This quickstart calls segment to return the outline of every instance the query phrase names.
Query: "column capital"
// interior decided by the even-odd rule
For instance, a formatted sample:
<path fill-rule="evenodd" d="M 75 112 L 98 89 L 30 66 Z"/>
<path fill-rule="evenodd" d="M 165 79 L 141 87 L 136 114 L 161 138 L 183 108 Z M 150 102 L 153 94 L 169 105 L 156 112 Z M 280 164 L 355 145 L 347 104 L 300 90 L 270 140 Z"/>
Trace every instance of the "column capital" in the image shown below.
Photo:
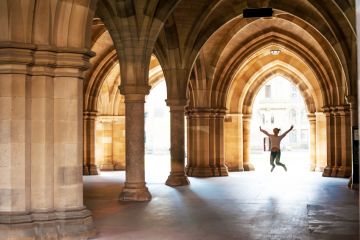
<path fill-rule="evenodd" d="M 246 114 L 242 114 L 242 117 L 243 121 L 250 121 L 252 116 L 252 114 L 248 113 L 244 113 Z"/>
<path fill-rule="evenodd" d="M 89 111 L 84 111 L 83 114 L 84 118 L 86 118 L 97 117 L 99 114 L 99 112 L 95 110 L 87 110 Z"/>
<path fill-rule="evenodd" d="M 188 104 L 190 102 L 186 99 L 167 99 L 165 100 L 167 105 L 168 107 L 169 105 L 170 109 L 172 109 L 176 110 L 177 109 L 181 110 L 185 110 L 185 108 Z"/>
<path fill-rule="evenodd" d="M 309 113 L 308 115 L 307 113 L 308 120 L 311 122 L 315 122 L 316 120 L 316 113 Z"/>
<path fill-rule="evenodd" d="M 226 112 L 226 109 L 224 108 L 193 108 L 191 109 L 187 109 L 186 113 L 187 115 L 200 116 L 218 116 L 220 117 L 225 116 Z"/>
<path fill-rule="evenodd" d="M 120 85 L 119 88 L 121 94 L 126 96 L 125 97 L 125 98 L 129 95 L 135 95 L 144 96 L 149 94 L 151 87 L 152 86 L 146 85 L 138 85 L 140 86 L 134 85 Z"/>

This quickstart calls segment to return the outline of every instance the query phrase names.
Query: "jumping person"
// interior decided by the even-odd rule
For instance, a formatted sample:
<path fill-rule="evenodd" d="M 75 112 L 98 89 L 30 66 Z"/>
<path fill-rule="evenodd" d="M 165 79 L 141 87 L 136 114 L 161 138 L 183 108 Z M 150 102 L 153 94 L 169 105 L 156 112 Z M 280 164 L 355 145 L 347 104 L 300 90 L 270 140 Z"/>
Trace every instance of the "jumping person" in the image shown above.
<path fill-rule="evenodd" d="M 261 128 L 261 125 L 260 127 L 260 131 L 262 132 L 270 138 L 271 144 L 270 163 L 272 165 L 271 172 L 275 169 L 274 159 L 276 164 L 283 167 L 286 172 L 287 170 L 285 164 L 281 163 L 280 160 L 281 152 L 280 147 L 280 143 L 283 138 L 293 129 L 293 124 L 288 130 L 281 135 L 278 135 L 280 131 L 280 129 L 278 128 L 274 128 L 273 131 L 274 134 L 270 134 L 266 131 Z"/>

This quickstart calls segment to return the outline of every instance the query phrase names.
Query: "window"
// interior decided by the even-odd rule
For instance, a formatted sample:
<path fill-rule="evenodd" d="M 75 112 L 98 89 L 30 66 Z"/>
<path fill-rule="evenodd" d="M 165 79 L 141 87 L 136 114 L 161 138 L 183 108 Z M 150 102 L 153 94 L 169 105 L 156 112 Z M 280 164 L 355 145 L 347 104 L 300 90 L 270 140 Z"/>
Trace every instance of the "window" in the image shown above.
<path fill-rule="evenodd" d="M 289 139 L 290 143 L 296 143 L 297 141 L 297 132 L 298 131 L 294 130 L 290 132 L 289 135 Z"/>
<path fill-rule="evenodd" d="M 302 144 L 303 143 L 307 143 L 308 137 L 308 130 L 306 129 L 302 129 L 301 132 L 300 136 Z"/>
<path fill-rule="evenodd" d="M 292 98 L 296 98 L 298 94 L 298 90 L 296 86 L 292 86 L 291 89 L 291 96 Z"/>
<path fill-rule="evenodd" d="M 290 115 L 289 118 L 291 124 L 296 124 L 297 120 L 296 122 L 296 114 L 297 116 L 296 111 L 295 109 L 291 109 L 289 115 Z"/>
<path fill-rule="evenodd" d="M 265 98 L 271 98 L 271 85 L 266 85 L 265 88 Z"/>
<path fill-rule="evenodd" d="M 306 123 L 307 118 L 306 113 L 303 109 L 301 112 L 301 121 L 302 123 Z"/>

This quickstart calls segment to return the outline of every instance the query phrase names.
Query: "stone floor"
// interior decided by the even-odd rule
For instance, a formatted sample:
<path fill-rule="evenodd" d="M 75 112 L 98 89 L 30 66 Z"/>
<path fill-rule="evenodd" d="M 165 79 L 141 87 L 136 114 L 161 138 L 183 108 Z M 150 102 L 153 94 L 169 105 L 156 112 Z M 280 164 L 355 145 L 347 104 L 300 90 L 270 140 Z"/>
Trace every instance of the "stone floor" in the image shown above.
<path fill-rule="evenodd" d="M 177 188 L 172 188 L 163 184 L 167 176 L 167 172 L 161 171 L 154 171 L 147 175 L 147 185 L 153 197 L 152 201 L 146 203 L 120 202 L 117 199 L 124 182 L 124 172 L 102 172 L 100 176 L 84 176 L 84 195 L 85 205 L 93 212 L 93 216 L 98 233 L 97 239 L 118 240 L 124 239 L 187 240 L 243 239 L 248 240 L 257 239 L 262 240 L 273 239 L 279 240 L 284 239 L 355 240 L 359 239 L 359 194 L 347 188 L 347 179 L 331 178 L 323 178 L 320 173 L 289 171 L 285 173 L 282 169 L 276 169 L 273 173 L 262 171 L 235 173 L 231 173 L 229 177 L 207 178 L 190 178 L 191 185 Z"/>

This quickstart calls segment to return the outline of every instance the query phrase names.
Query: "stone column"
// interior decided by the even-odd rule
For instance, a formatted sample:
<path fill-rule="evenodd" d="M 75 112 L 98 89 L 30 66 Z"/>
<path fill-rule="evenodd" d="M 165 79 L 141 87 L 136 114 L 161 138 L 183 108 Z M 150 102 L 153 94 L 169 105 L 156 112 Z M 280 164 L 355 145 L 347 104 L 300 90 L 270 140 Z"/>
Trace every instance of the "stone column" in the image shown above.
<path fill-rule="evenodd" d="M 100 169 L 103 171 L 113 171 L 114 169 L 113 154 L 113 121 L 112 116 L 101 116 L 102 123 L 103 129 L 102 136 L 103 156 L 101 166 L 100 164 Z"/>
<path fill-rule="evenodd" d="M 171 135 L 170 139 L 171 143 L 171 171 L 169 176 L 166 182 L 166 185 L 173 186 L 180 186 L 187 185 L 190 183 L 185 173 L 185 132 L 184 117 L 186 101 L 182 102 L 177 101 L 167 100 L 167 104 L 170 108 L 170 121 Z"/>
<path fill-rule="evenodd" d="M 332 177 L 336 177 L 338 173 L 339 166 L 341 165 L 341 154 L 342 150 L 341 135 L 341 119 L 340 114 L 337 108 L 334 108 L 333 110 L 334 122 L 334 137 L 333 135 L 334 141 L 334 160 L 332 164 L 331 175 Z"/>
<path fill-rule="evenodd" d="M 215 164 L 218 171 L 219 176 L 228 176 L 228 169 L 225 163 L 224 141 L 224 125 L 225 113 L 225 109 L 221 109 L 216 113 L 215 118 L 215 127 L 214 125 L 215 130 L 215 134 L 214 139 L 216 152 L 215 150 Z"/>
<path fill-rule="evenodd" d="M 145 152 L 144 123 L 144 114 L 145 92 L 148 93 L 149 90 L 137 93 L 127 93 L 125 89 L 121 89 L 122 93 L 125 93 L 125 113 L 126 155 L 126 178 L 125 185 L 119 197 L 121 201 L 147 201 L 151 200 L 151 195 L 146 186 L 145 180 L 144 157 Z"/>
<path fill-rule="evenodd" d="M 317 163 L 316 158 L 316 118 L 315 113 L 310 113 L 309 115 L 308 113 L 308 117 L 310 128 L 310 139 L 309 143 L 310 153 L 310 171 L 315 171 Z"/>
<path fill-rule="evenodd" d="M 243 153 L 242 130 L 242 114 L 236 113 L 227 114 L 224 121 L 224 135 L 225 143 L 224 147 L 225 155 L 225 161 L 229 171 L 244 171 L 243 164 Z"/>
<path fill-rule="evenodd" d="M 96 120 L 97 112 L 95 111 L 85 111 L 83 116 L 84 116 L 84 149 L 84 157 L 83 174 L 86 175 L 98 175 L 98 172 L 97 167 L 95 163 L 95 138 L 96 124 Z"/>
<path fill-rule="evenodd" d="M 316 153 L 316 146 L 317 148 L 316 141 L 316 115 L 313 113 L 309 113 L 308 116 L 310 131 L 310 139 L 309 143 L 310 151 L 310 171 L 315 171 L 316 169 L 317 164 Z"/>
<path fill-rule="evenodd" d="M 224 161 L 224 112 L 222 109 L 220 112 L 216 109 L 209 109 L 195 109 L 188 111 L 190 132 L 189 147 L 188 151 L 191 153 L 186 170 L 187 176 L 205 177 L 226 176 L 228 175 L 228 171 Z"/>
<path fill-rule="evenodd" d="M 83 205 L 82 163 L 83 159 L 83 111 L 82 102 L 83 96 L 82 86 L 83 72 L 88 66 L 88 61 L 91 54 L 77 49 L 62 49 L 60 54 L 59 49 L 36 47 L 25 44 L 14 44 L 9 48 L 0 46 L 0 175 L 0 233 L 15 239 L 84 239 L 94 235 L 91 214 Z"/>
<path fill-rule="evenodd" d="M 54 206 L 58 221 L 62 223 L 57 226 L 57 231 L 61 233 L 61 237 L 88 231 L 92 228 L 91 212 L 87 210 L 83 204 L 83 182 L 82 177 L 83 163 L 83 84 L 84 72 L 89 66 L 89 58 L 94 55 L 89 52 L 83 50 L 65 49 L 58 53 L 56 62 L 57 67 L 54 71 L 54 120 L 53 124 L 54 128 Z M 77 236 L 78 240 L 82 236 Z"/>
<path fill-rule="evenodd" d="M 188 174 L 190 170 L 194 167 L 196 167 L 196 163 L 195 160 L 196 158 L 195 147 L 193 147 L 196 143 L 195 133 L 194 129 L 195 121 L 192 114 L 191 115 L 191 111 L 187 110 L 186 109 L 185 115 L 186 113 L 187 121 L 187 163 L 185 169 L 186 174 Z"/>
<path fill-rule="evenodd" d="M 337 162 L 338 162 L 338 167 L 339 165 L 336 177 L 349 177 L 351 176 L 352 168 L 352 136 L 351 121 L 350 106 L 346 105 L 345 105 L 338 108 L 339 116 L 341 124 L 340 125 L 340 141 L 339 143 L 341 152 L 340 153 L 340 157 Z"/>
<path fill-rule="evenodd" d="M 332 112 L 330 108 L 324 107 L 324 112 L 326 120 L 326 149 L 327 153 L 326 155 L 327 163 L 323 173 L 323 177 L 327 177 L 331 176 L 332 171 L 332 167 L 333 167 L 335 162 L 334 158 L 335 154 L 335 150 L 334 137 L 335 139 L 334 132 L 334 117 Z"/>
<path fill-rule="evenodd" d="M 215 171 L 214 166 L 210 166 L 209 159 L 209 138 L 210 132 L 209 128 L 210 120 L 210 114 L 208 110 L 204 109 L 193 109 L 187 114 L 191 115 L 191 119 L 192 119 L 190 128 L 192 129 L 193 133 L 192 137 L 193 137 L 192 145 L 188 145 L 193 153 L 193 158 L 188 159 L 187 174 L 188 176 L 207 177 L 215 176 Z"/>
<path fill-rule="evenodd" d="M 209 115 L 209 140 L 208 138 L 209 144 L 209 150 L 208 148 L 209 154 L 208 163 L 211 169 L 215 169 L 214 173 L 212 174 L 215 176 L 219 176 L 219 172 L 217 171 L 216 170 L 216 161 L 217 157 L 216 154 L 218 154 L 218 150 L 219 146 L 216 144 L 219 143 L 216 138 L 217 130 L 216 128 L 217 124 L 216 112 L 212 111 L 211 112 Z"/>
<path fill-rule="evenodd" d="M 350 111 L 350 116 L 352 129 L 351 130 L 351 134 L 352 158 L 352 162 L 351 166 L 352 170 L 351 177 L 349 183 L 349 187 L 352 189 L 359 189 L 359 134 L 355 134 L 358 133 L 358 119 L 359 115 L 358 108 L 358 101 L 357 96 L 347 96 L 346 98 L 348 105 L 349 103 Z M 358 90 L 360 90 L 360 86 L 358 83 Z M 359 16 L 357 16 L 357 21 L 360 22 L 358 17 Z M 360 48 L 358 48 L 358 53 L 360 53 Z M 358 75 L 360 76 L 360 71 L 358 71 Z M 360 26 L 358 23 L 358 28 L 359 30 Z M 356 14 L 359 15 L 360 12 Z"/>
<path fill-rule="evenodd" d="M 31 117 L 27 120 L 31 125 L 31 180 L 31 211 L 33 216 L 35 215 L 40 221 L 42 218 L 49 219 L 56 219 L 54 212 L 54 130 L 53 126 L 54 120 L 54 80 L 53 76 L 45 76 L 43 72 L 53 72 L 53 69 L 43 66 L 35 66 L 32 69 L 32 75 L 31 80 L 29 79 L 28 89 L 27 91 L 29 95 L 28 97 L 31 102 L 31 110 L 26 110 Z M 42 52 L 34 52 L 35 58 L 38 63 L 48 58 L 48 56 L 42 56 Z M 51 233 L 54 229 L 48 228 L 49 232 L 43 230 L 49 234 L 55 236 Z"/>
<path fill-rule="evenodd" d="M 243 166 L 245 171 L 251 171 L 255 170 L 254 166 L 251 164 L 250 159 L 250 128 L 251 118 L 251 114 L 243 114 L 242 118 L 243 124 Z"/>
<path fill-rule="evenodd" d="M 125 140 L 124 136 L 125 126 L 125 116 L 114 116 L 113 119 L 113 154 L 114 170 L 125 170 Z"/>
<path fill-rule="evenodd" d="M 37 126 L 32 127 L 31 120 L 31 109 L 37 110 L 31 103 L 31 82 L 29 65 L 32 60 L 32 49 L 25 49 L 9 48 L 0 46 L 0 147 L 0 232 L 7 231 L 7 224 L 12 223 L 16 224 L 26 222 L 31 222 L 32 218 L 30 213 L 31 209 L 31 133 Z M 43 138 L 39 137 L 39 145 L 35 144 L 33 148 L 45 154 Z M 40 127 L 44 136 L 46 133 L 45 128 L 39 124 L 43 116 L 39 116 L 35 123 Z M 42 197 L 41 190 L 37 188 L 39 197 Z M 46 104 L 41 106 L 42 111 L 46 108 Z M 46 178 L 41 171 L 41 179 Z M 44 208 L 52 207 L 46 203 Z M 32 228 L 28 231 L 35 231 Z M 31 48 L 31 46 L 23 46 Z M 49 165 L 43 167 L 49 167 Z"/>

